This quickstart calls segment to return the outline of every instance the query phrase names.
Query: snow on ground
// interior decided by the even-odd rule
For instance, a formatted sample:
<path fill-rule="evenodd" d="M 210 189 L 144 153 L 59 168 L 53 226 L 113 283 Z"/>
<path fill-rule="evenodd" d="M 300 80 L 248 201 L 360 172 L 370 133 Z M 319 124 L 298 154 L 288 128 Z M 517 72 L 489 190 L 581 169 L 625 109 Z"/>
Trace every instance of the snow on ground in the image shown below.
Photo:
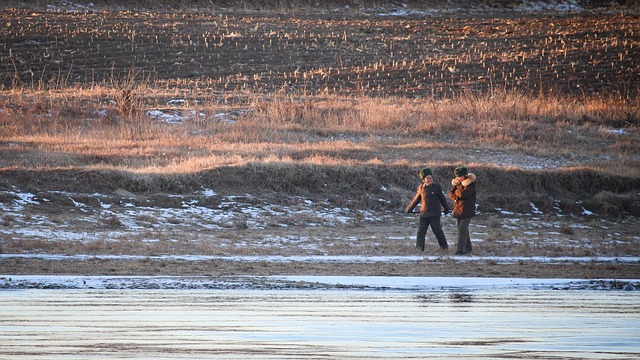
<path fill-rule="evenodd" d="M 558 1 L 551 0 L 547 1 L 522 1 L 511 10 L 530 13 L 533 12 L 556 12 L 579 11 L 585 10 L 577 0 L 560 0 Z M 394 5 L 393 9 L 389 10 L 384 7 L 379 7 L 368 8 L 363 6 L 358 8 L 358 10 L 367 13 L 375 14 L 379 16 L 399 17 L 402 16 L 426 16 L 435 14 L 439 12 L 447 11 L 449 12 L 462 11 L 462 9 L 453 7 L 445 8 L 434 8 L 429 11 L 412 9 L 406 4 L 401 3 L 399 6 Z M 94 12 L 100 10 L 92 3 L 83 5 L 69 1 L 63 1 L 56 4 L 47 5 L 47 10 L 53 12 Z M 350 11 L 351 7 L 347 5 L 343 7 L 335 9 L 334 11 Z M 486 5 L 486 10 L 494 10 L 496 9 Z M 473 10 L 482 10 L 479 7 Z"/>
<path fill-rule="evenodd" d="M 532 12 L 551 11 L 555 12 L 572 11 L 580 11 L 585 9 L 575 0 L 570 0 L 568 1 L 539 1 L 523 2 L 514 8 L 514 10 L 525 12 Z"/>
<path fill-rule="evenodd" d="M 199 119 L 204 120 L 206 119 L 206 114 L 193 110 L 183 111 L 169 111 L 155 110 L 147 111 L 147 116 L 152 119 L 162 121 L 170 124 L 175 123 L 183 123 L 187 121 Z"/>
<path fill-rule="evenodd" d="M 397 277 L 375 276 L 362 277 L 354 276 L 281 276 L 272 278 L 296 282 L 329 284 L 337 286 L 373 288 L 381 289 L 417 290 L 466 288 L 467 289 L 484 289 L 489 288 L 498 289 L 547 288 L 569 289 L 574 288 L 579 288 L 587 284 L 608 282 L 613 280 L 586 281 L 582 279 L 535 279 L 513 278 L 481 278 L 459 277 Z M 629 286 L 626 290 L 638 290 L 638 280 L 615 280 Z"/>
<path fill-rule="evenodd" d="M 218 277 L 195 276 L 191 277 L 171 276 L 58 276 L 36 275 L 0 275 L 0 289 L 122 289 L 241 289 L 294 290 L 341 289 L 412 291 L 421 291 L 455 289 L 473 290 L 492 289 L 545 289 L 568 290 L 611 290 L 640 291 L 640 284 L 639 280 L 613 279 L 586 280 L 580 279 L 544 279 L 498 278 L 436 277 L 339 276 L 240 276 Z"/>
<path fill-rule="evenodd" d="M 234 221 L 244 219 L 251 229 L 263 229 L 269 226 L 287 227 L 287 223 L 273 224 L 268 222 L 271 218 L 284 216 L 298 218 L 313 219 L 317 222 L 308 222 L 307 226 L 333 225 L 344 224 L 352 220 L 354 213 L 351 209 L 328 206 L 308 199 L 299 198 L 300 207 L 295 208 L 269 204 L 253 205 L 248 202 L 253 201 L 251 195 L 233 196 L 222 197 L 215 208 L 200 204 L 198 199 L 188 199 L 179 195 L 166 195 L 178 198 L 179 208 L 171 206 L 145 206 L 143 202 L 134 203 L 132 199 L 115 199 L 113 195 L 101 194 L 93 194 L 89 197 L 100 204 L 101 209 L 98 215 L 103 219 L 115 215 L 128 230 L 148 230 L 149 226 L 142 221 L 152 219 L 155 226 L 170 225 L 174 227 L 189 227 L 194 225 L 216 229 L 234 228 Z M 0 194 L 13 198 L 12 202 L 0 202 L 0 210 L 7 216 L 13 216 L 17 223 L 24 218 L 23 212 L 28 205 L 45 205 L 50 201 L 46 196 L 40 197 L 30 193 L 24 193 L 16 190 L 4 191 L 0 190 Z M 19 227 L 11 229 L 0 229 L 0 233 L 10 234 L 17 233 L 23 236 L 35 235 L 39 232 L 46 237 L 53 235 L 44 230 L 38 230 L 36 226 L 46 221 L 40 217 L 41 222 L 34 222 L 33 215 L 29 214 L 29 227 Z M 76 199 L 78 194 L 52 192 L 68 199 L 80 213 L 87 213 L 88 205 Z M 55 229 L 56 235 L 60 234 L 63 238 L 76 239 L 83 236 L 65 235 L 64 224 L 58 224 Z M 378 219 L 371 211 L 358 211 L 358 215 L 374 221 Z M 204 189 L 196 196 L 211 197 L 217 195 L 211 189 Z M 95 221 L 96 217 L 88 214 L 85 221 Z M 202 222 L 196 223 L 198 219 L 207 219 L 206 223 Z M 82 220 L 84 215 L 78 214 L 77 220 Z"/>
<path fill-rule="evenodd" d="M 300 197 L 294 198 L 286 205 L 266 203 L 249 195 L 221 196 L 211 189 L 203 189 L 189 197 L 169 194 L 155 200 L 130 198 L 117 195 L 97 194 L 88 195 L 53 192 L 36 195 L 14 189 L 0 192 L 0 258 L 33 258 L 53 260 L 76 260 L 86 258 L 126 259 L 154 258 L 181 261 L 205 261 L 214 260 L 280 262 L 357 263 L 438 261 L 454 258 L 458 261 L 481 261 L 499 264 L 511 264 L 523 261 L 539 263 L 604 263 L 619 264 L 640 263 L 636 250 L 640 235 L 632 229 L 636 221 L 612 223 L 594 217 L 585 217 L 582 223 L 559 216 L 547 216 L 533 205 L 531 214 L 517 214 L 500 210 L 494 215 L 496 221 L 481 215 L 471 225 L 472 243 L 501 250 L 500 256 L 455 257 L 438 253 L 407 253 L 415 240 L 415 218 L 391 212 L 375 212 L 334 206 L 327 202 Z M 454 218 L 443 216 L 443 225 L 451 243 L 455 227 Z M 132 254 L 129 250 L 144 244 L 159 244 L 152 251 Z M 22 251 L 12 251 L 8 245 L 30 240 L 34 244 Z M 118 242 L 138 245 L 105 253 L 104 248 L 115 247 Z M 381 225 L 375 233 L 367 232 L 368 227 Z M 522 248 L 512 254 L 502 249 Z M 72 243 L 83 243 L 86 247 L 74 247 Z M 51 253 L 48 249 L 59 249 Z M 377 247 L 385 248 L 383 253 Z"/>
<path fill-rule="evenodd" d="M 41 254 L 0 254 L 0 259 L 18 258 L 23 259 L 37 259 L 58 261 L 63 260 L 87 260 L 91 259 L 102 260 L 153 260 L 190 261 L 228 261 L 252 263 L 261 262 L 286 263 L 290 262 L 309 263 L 350 263 L 354 264 L 375 263 L 392 263 L 396 264 L 425 261 L 433 262 L 446 261 L 453 258 L 459 262 L 477 261 L 484 262 L 491 262 L 497 264 L 516 264 L 520 262 L 528 262 L 548 264 L 604 263 L 615 264 L 640 264 L 640 257 L 634 256 L 621 256 L 617 257 L 605 256 L 582 257 L 570 256 L 551 257 L 543 256 L 464 256 L 456 257 L 445 255 L 376 256 L 354 255 L 294 255 L 290 256 L 274 255 L 161 255 L 154 256 L 142 255 L 63 255 Z"/>
<path fill-rule="evenodd" d="M 530 13 L 537 12 L 557 12 L 580 11 L 584 10 L 577 0 L 557 1 L 550 0 L 552 1 L 522 1 L 511 9 L 515 11 Z M 427 11 L 412 9 L 407 4 L 403 4 L 390 11 L 388 11 L 381 9 L 376 12 L 378 16 L 398 17 L 415 16 L 427 16 L 436 14 L 443 11 L 462 11 L 461 9 L 457 9 L 452 7 L 447 9 L 435 8 Z M 489 11 L 496 9 L 488 6 L 485 9 Z M 475 9 L 475 11 L 482 10 L 479 8 Z"/>

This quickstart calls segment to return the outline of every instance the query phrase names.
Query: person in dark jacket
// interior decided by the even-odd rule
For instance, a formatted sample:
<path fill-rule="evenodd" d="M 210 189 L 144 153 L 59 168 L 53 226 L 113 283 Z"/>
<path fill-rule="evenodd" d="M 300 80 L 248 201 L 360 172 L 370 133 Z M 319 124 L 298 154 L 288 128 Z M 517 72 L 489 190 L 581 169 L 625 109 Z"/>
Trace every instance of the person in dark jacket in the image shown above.
<path fill-rule="evenodd" d="M 440 218 L 442 209 L 447 215 L 450 211 L 447 202 L 440 185 L 434 181 L 432 172 L 428 167 L 420 171 L 419 176 L 424 182 L 418 186 L 416 193 L 412 201 L 407 207 L 406 212 L 410 214 L 419 202 L 421 204 L 420 211 L 419 223 L 416 240 L 416 247 L 422 251 L 425 249 L 425 237 L 429 225 L 437 239 L 440 248 L 444 250 L 448 249 L 447 241 L 444 232 L 442 231 Z"/>
<path fill-rule="evenodd" d="M 454 201 L 453 208 L 453 217 L 457 219 L 458 230 L 457 245 L 457 250 L 456 255 L 464 255 L 470 253 L 472 249 L 469 233 L 469 227 L 471 218 L 475 216 L 476 198 L 476 176 L 468 171 L 467 167 L 459 167 L 454 170 L 455 178 L 451 181 L 452 187 L 449 193 L 450 199 Z"/>

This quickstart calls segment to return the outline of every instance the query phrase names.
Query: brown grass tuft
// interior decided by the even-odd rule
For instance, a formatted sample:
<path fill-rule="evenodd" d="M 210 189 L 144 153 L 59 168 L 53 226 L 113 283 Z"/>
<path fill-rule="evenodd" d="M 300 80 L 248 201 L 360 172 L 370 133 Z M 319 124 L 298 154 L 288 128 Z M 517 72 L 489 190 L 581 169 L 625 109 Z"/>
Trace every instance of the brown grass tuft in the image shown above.
<path fill-rule="evenodd" d="M 618 216 L 625 212 L 636 216 L 640 216 L 640 200 L 637 193 L 633 192 L 629 192 L 620 194 L 616 194 L 609 191 L 601 191 L 591 198 L 584 202 L 584 204 L 587 209 L 597 213 L 602 213 L 611 216 Z"/>

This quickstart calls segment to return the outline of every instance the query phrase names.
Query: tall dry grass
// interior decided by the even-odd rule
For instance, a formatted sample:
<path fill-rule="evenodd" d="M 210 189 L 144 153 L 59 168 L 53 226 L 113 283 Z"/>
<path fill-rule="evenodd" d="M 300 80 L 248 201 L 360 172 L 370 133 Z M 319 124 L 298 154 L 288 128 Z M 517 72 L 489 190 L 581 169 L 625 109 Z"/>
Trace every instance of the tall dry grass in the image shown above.
<path fill-rule="evenodd" d="M 144 86 L 133 88 L 97 86 L 89 88 L 71 87 L 67 89 L 43 90 L 22 88 L 3 92 L 0 102 L 0 139 L 4 144 L 2 167 L 35 168 L 85 168 L 157 173 L 191 173 L 223 166 L 232 166 L 253 163 L 301 163 L 321 165 L 356 165 L 360 164 L 419 165 L 426 161 L 414 157 L 422 152 L 442 153 L 431 160 L 436 163 L 456 160 L 445 155 L 458 149 L 511 150 L 538 156 L 599 158 L 615 157 L 619 163 L 636 164 L 640 101 L 598 97 L 581 99 L 545 96 L 530 96 L 499 91 L 484 95 L 468 93 L 452 99 L 424 99 L 419 101 L 399 98 L 341 97 L 295 97 L 284 95 L 263 96 L 243 94 L 227 104 L 216 101 L 185 102 L 178 105 L 159 105 L 155 99 L 174 97 L 178 95 Z M 203 114 L 176 124 L 154 119 L 147 114 L 152 109 Z M 217 120 L 216 114 L 225 114 L 228 120 Z M 121 97 L 124 90 L 128 98 Z"/>
<path fill-rule="evenodd" d="M 176 93 L 149 87 L 134 88 L 135 111 L 127 114 L 120 111 L 119 96 L 121 87 L 94 87 L 86 89 L 75 88 L 46 91 L 23 89 L 3 93 L 0 117 L 0 173 L 7 182 L 27 184 L 37 191 L 42 188 L 81 191 L 111 191 L 119 187 L 140 193 L 169 192 L 188 192 L 205 187 L 250 191 L 257 189 L 279 193 L 300 194 L 318 193 L 331 194 L 335 206 L 350 206 L 354 201 L 364 208 L 400 208 L 414 186 L 417 169 L 426 166 L 432 167 L 437 178 L 446 188 L 454 166 L 467 165 L 482 178 L 482 210 L 501 208 L 527 212 L 533 203 L 545 212 L 561 207 L 566 213 L 582 213 L 580 201 L 610 217 L 625 213 L 640 213 L 634 193 L 640 177 L 638 134 L 640 107 L 637 99 L 537 97 L 498 91 L 487 95 L 468 94 L 446 100 L 426 99 L 418 101 L 401 98 L 265 96 L 238 94 L 231 102 L 205 101 L 159 106 L 156 99 L 176 97 Z M 169 123 L 148 117 L 147 110 L 158 109 L 202 113 L 202 117 L 178 123 Z M 612 192 L 614 196 L 596 196 L 604 191 Z M 215 116 L 221 113 L 228 115 L 221 121 Z M 540 161 L 540 168 L 529 161 Z"/>

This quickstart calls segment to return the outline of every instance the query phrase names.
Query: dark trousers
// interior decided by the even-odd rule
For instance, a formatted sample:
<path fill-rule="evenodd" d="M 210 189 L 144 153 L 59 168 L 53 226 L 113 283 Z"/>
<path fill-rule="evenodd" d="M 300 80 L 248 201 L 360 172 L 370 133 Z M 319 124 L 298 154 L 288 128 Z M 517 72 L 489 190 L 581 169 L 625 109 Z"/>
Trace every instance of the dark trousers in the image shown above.
<path fill-rule="evenodd" d="M 469 233 L 469 227 L 471 218 L 467 218 L 463 219 L 458 219 L 457 223 L 458 225 L 457 252 L 465 254 L 472 251 L 472 246 Z"/>
<path fill-rule="evenodd" d="M 425 238 L 427 230 L 430 225 L 433 232 L 437 239 L 439 246 L 443 249 L 447 249 L 448 247 L 447 241 L 441 226 L 440 216 L 426 218 L 424 217 L 419 217 L 419 223 L 417 235 L 416 240 L 416 247 L 424 251 L 425 247 Z"/>

